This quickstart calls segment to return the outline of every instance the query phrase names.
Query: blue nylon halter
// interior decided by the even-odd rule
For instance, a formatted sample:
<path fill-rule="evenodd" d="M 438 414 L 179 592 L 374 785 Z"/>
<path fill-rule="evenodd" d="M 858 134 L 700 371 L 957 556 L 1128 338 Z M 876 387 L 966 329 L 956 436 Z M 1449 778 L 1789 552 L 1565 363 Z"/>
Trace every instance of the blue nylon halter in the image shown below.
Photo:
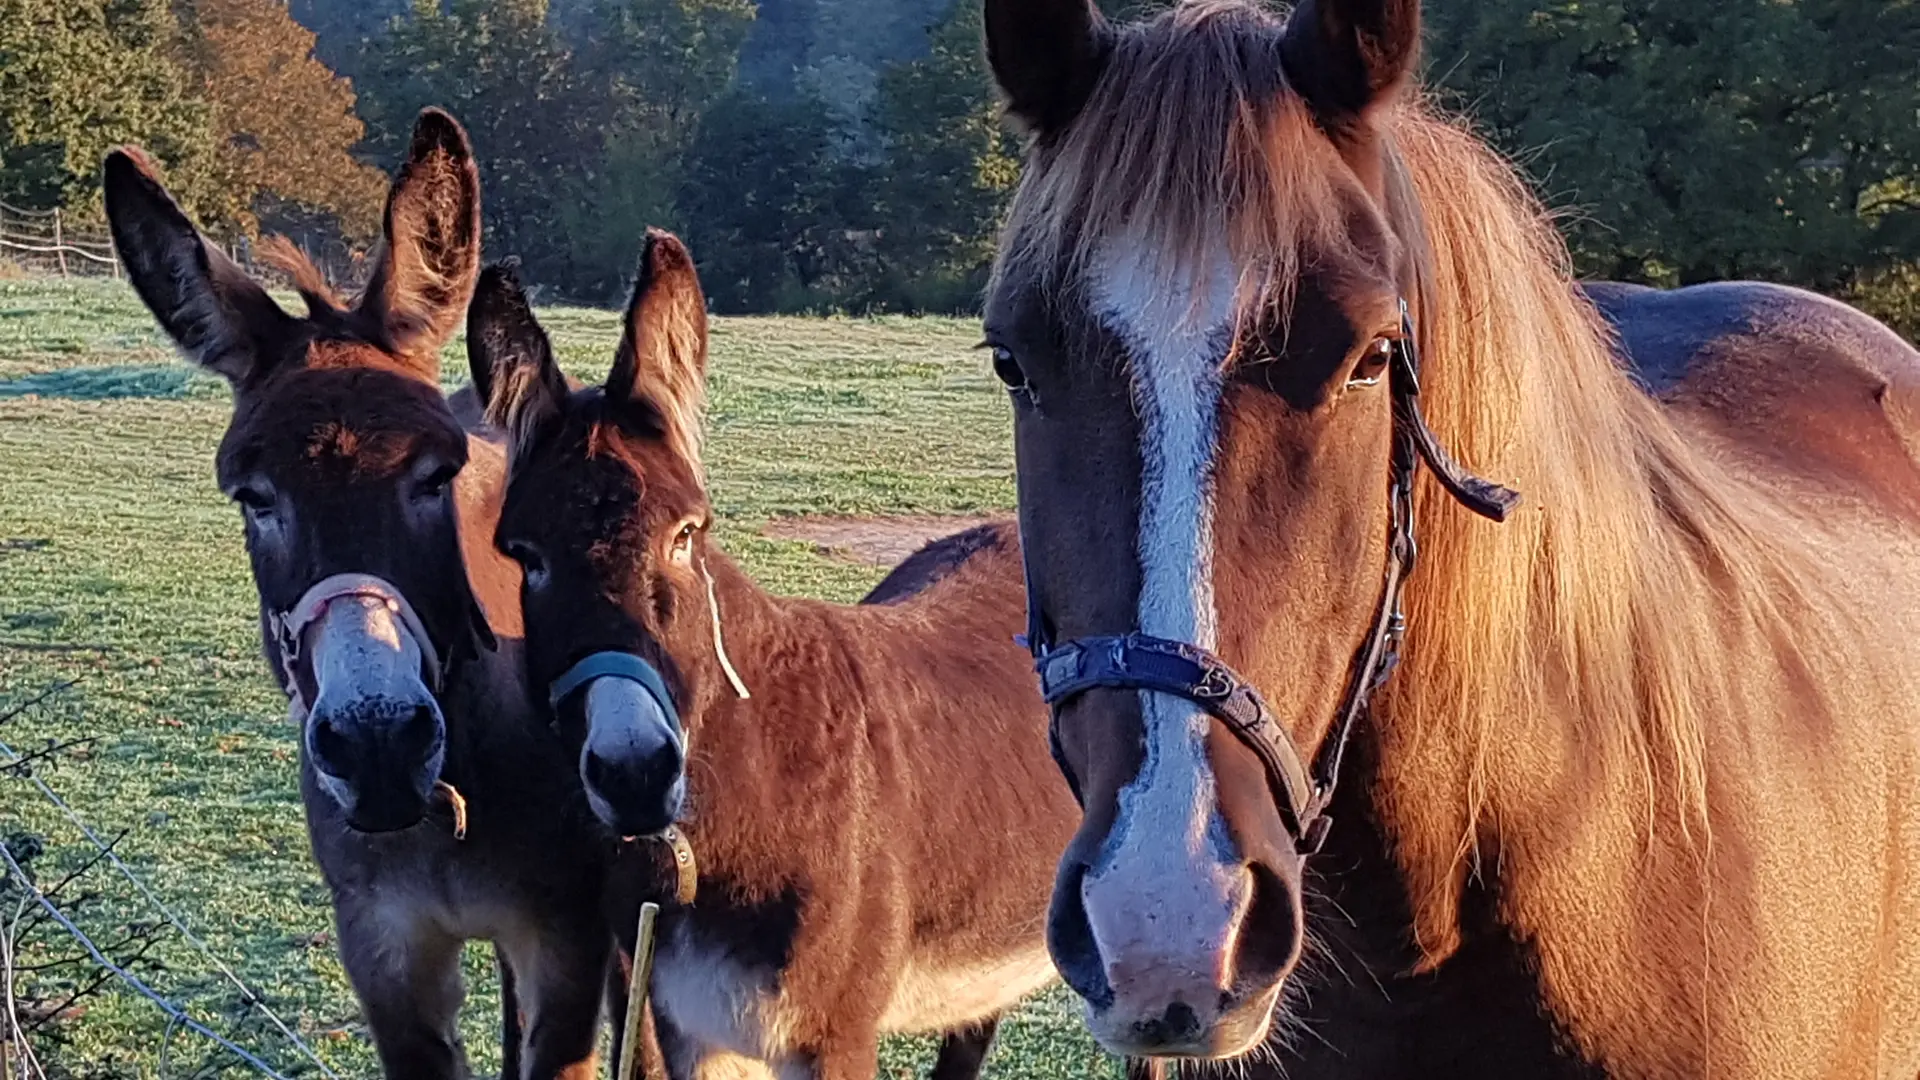
<path fill-rule="evenodd" d="M 585 657 L 552 682 L 549 691 L 549 705 L 556 711 L 567 698 L 597 678 L 615 678 L 635 683 L 647 691 L 661 709 L 672 727 L 677 731 L 681 728 L 680 718 L 672 695 L 658 669 L 634 653 L 603 650 Z"/>

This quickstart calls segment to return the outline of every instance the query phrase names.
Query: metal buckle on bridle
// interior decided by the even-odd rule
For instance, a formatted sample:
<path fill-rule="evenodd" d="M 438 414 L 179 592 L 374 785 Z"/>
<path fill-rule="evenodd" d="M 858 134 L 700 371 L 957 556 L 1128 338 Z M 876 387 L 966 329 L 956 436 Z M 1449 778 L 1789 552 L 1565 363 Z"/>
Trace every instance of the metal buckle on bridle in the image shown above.
<path fill-rule="evenodd" d="M 1407 625 L 1401 594 L 1417 559 L 1413 484 L 1420 463 L 1425 461 L 1443 488 L 1462 506 L 1494 521 L 1503 521 L 1520 497 L 1516 492 L 1467 473 L 1446 454 L 1419 409 L 1419 361 L 1411 312 L 1404 298 L 1399 302 L 1403 330 L 1390 367 L 1393 426 L 1389 474 L 1390 534 L 1379 611 L 1354 661 L 1346 695 L 1310 770 L 1302 769 L 1299 752 L 1256 690 L 1213 653 L 1192 644 L 1137 634 L 1086 637 L 1055 646 L 1048 636 L 1030 571 L 1027 567 L 1028 630 L 1018 640 L 1030 650 L 1051 715 L 1050 748 L 1077 801 L 1082 798 L 1078 782 L 1060 747 L 1058 728 L 1060 707 L 1077 695 L 1095 687 L 1152 690 L 1188 699 L 1219 719 L 1262 760 L 1301 858 L 1319 852 L 1331 826 L 1328 810 L 1336 788 L 1346 744 L 1371 698 L 1397 667 Z M 1171 658 L 1173 663 L 1147 664 L 1149 657 Z M 1184 680 L 1171 672 L 1192 671 Z"/>

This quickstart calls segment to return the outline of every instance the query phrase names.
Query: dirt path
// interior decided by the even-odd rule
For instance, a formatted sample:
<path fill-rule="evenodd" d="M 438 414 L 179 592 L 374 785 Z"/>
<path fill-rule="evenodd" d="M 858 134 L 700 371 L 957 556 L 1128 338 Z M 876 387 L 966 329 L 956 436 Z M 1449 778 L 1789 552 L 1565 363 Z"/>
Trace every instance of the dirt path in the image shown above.
<path fill-rule="evenodd" d="M 924 516 L 857 517 L 816 516 L 775 519 L 765 527 L 764 534 L 772 538 L 812 543 L 824 554 L 880 566 L 896 565 L 928 542 L 1000 518 L 987 516 Z"/>

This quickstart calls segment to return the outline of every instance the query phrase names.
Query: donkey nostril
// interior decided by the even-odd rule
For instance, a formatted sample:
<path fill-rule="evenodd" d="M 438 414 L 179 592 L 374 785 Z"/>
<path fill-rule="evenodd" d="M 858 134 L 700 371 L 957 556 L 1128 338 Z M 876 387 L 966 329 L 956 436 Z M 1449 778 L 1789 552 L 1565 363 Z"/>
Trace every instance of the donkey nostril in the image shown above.
<path fill-rule="evenodd" d="M 604 790 L 610 777 L 609 768 L 605 760 L 595 753 L 589 750 L 586 755 L 583 767 L 584 778 L 589 785 L 595 789 Z"/>
<path fill-rule="evenodd" d="M 348 738 L 328 716 L 315 717 L 312 728 L 311 749 L 316 767 L 330 775 L 344 776 L 348 769 L 348 762 L 351 755 L 351 745 Z"/>
<path fill-rule="evenodd" d="M 403 726 L 402 743 L 404 749 L 424 756 L 431 751 L 439 737 L 439 723 L 437 714 L 431 706 L 422 704 L 413 708 L 411 715 Z"/>

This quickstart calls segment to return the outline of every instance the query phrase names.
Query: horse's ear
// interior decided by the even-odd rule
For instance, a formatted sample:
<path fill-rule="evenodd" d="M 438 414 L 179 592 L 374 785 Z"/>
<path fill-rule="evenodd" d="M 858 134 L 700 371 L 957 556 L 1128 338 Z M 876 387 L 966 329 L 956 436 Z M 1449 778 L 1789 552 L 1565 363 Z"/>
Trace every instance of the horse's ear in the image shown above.
<path fill-rule="evenodd" d="M 1006 100 L 1008 113 L 1033 133 L 1044 138 L 1065 128 L 1087 102 L 1111 52 L 1112 31 L 1092 0 L 984 0 L 986 51 L 993 74 Z"/>
<path fill-rule="evenodd" d="M 1287 21 L 1282 43 L 1282 59 L 1289 81 L 1330 127 L 1339 128 L 1394 98 L 1411 77 L 1418 62 L 1420 31 L 1420 0 L 1302 0 Z"/>
<path fill-rule="evenodd" d="M 457 121 L 439 108 L 423 109 L 411 136 L 408 157 L 391 188 L 384 217 L 385 244 L 359 309 L 390 350 L 432 375 L 438 375 L 438 350 L 454 334 L 473 294 L 480 261 L 481 235 L 479 177 L 469 139 Z"/>
<path fill-rule="evenodd" d="M 489 423 L 522 436 L 529 435 L 547 417 L 556 414 L 569 389 L 555 358 L 547 335 L 534 316 L 517 275 L 517 263 L 511 260 L 489 266 L 479 277 L 467 318 L 467 354 L 475 390 Z"/>
<path fill-rule="evenodd" d="M 704 411 L 708 329 L 705 301 L 691 255 L 681 241 L 668 232 L 649 229 L 626 317 L 624 336 L 604 386 L 608 398 L 616 400 L 645 400 L 659 412 L 668 437 L 688 460 L 699 461 L 701 426 Z"/>
<path fill-rule="evenodd" d="M 153 166 L 140 149 L 128 147 L 110 152 L 102 168 L 105 205 L 115 247 L 135 290 L 169 336 L 195 362 L 225 377 L 235 387 L 253 379 L 281 357 L 281 348 L 296 322 L 235 264 L 200 235 L 157 178 Z"/>

